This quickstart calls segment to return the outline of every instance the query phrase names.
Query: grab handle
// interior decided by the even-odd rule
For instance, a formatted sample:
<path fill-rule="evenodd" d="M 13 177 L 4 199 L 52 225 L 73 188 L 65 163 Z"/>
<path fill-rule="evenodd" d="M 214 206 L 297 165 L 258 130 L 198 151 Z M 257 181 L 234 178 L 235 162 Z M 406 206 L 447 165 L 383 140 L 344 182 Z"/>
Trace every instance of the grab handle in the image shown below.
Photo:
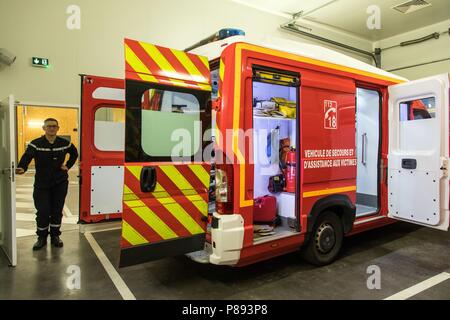
<path fill-rule="evenodd" d="M 367 133 L 363 133 L 365 134 L 362 134 L 362 159 L 361 161 L 363 165 L 366 165 L 367 159 L 366 160 L 367 150 Z"/>
<path fill-rule="evenodd" d="M 140 187 L 142 192 L 152 192 L 155 190 L 157 181 L 157 175 L 156 168 L 151 166 L 146 166 L 148 167 L 143 167 L 143 168 L 140 175 Z"/>

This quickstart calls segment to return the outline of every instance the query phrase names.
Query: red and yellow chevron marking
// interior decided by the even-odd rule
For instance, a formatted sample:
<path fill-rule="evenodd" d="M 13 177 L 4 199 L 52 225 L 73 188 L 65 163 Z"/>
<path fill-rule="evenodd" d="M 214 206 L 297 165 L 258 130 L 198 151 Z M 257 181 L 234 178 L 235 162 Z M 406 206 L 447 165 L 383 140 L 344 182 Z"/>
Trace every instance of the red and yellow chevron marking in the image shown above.
<path fill-rule="evenodd" d="M 128 39 L 125 39 L 126 80 L 127 79 L 151 82 L 200 90 L 211 91 L 211 84 L 209 63 L 206 57 L 192 54 L 147 43 Z"/>
<path fill-rule="evenodd" d="M 156 166 L 157 174 L 157 185 L 153 193 L 141 193 L 139 179 L 143 165 L 126 165 L 123 201 L 124 205 L 123 216 L 122 247 L 126 247 L 162 241 L 204 233 L 207 225 L 201 218 L 207 216 L 208 206 L 208 193 L 210 177 L 210 165 L 204 164 L 192 164 L 190 165 L 162 165 Z"/>

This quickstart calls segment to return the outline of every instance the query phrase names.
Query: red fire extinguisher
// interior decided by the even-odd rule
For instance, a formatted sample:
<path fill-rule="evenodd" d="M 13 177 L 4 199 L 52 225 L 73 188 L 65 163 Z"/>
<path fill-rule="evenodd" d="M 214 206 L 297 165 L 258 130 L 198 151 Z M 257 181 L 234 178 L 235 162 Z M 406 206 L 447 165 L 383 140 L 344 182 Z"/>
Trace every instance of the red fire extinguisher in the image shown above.
<path fill-rule="evenodd" d="M 296 189 L 296 152 L 294 148 L 291 148 L 289 152 L 287 153 L 286 158 L 286 165 L 285 176 L 286 184 L 285 191 L 295 193 Z"/>

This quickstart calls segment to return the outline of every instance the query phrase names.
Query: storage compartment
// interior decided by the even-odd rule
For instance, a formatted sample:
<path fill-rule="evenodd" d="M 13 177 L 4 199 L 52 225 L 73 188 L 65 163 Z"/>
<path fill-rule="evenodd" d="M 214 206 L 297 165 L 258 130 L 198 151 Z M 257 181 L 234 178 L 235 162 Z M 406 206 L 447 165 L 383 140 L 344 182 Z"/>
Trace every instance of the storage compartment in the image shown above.
<path fill-rule="evenodd" d="M 292 75 L 286 75 L 282 73 L 254 70 L 253 101 L 254 156 L 254 200 L 269 195 L 276 198 L 276 222 L 262 226 L 254 215 L 254 242 L 271 240 L 275 237 L 283 237 L 296 232 L 295 223 L 297 216 L 296 212 L 297 186 L 296 164 L 298 156 L 297 130 L 299 103 L 298 99 L 299 93 L 299 78 Z"/>
<path fill-rule="evenodd" d="M 290 143 L 290 147 L 296 147 L 296 139 L 295 135 L 296 129 L 295 119 L 291 120 L 285 120 L 265 118 L 254 116 L 254 171 L 255 175 L 254 186 L 254 198 L 263 196 L 269 193 L 269 189 L 268 189 L 270 177 L 283 173 L 280 168 L 280 142 L 284 139 L 289 139 Z"/>

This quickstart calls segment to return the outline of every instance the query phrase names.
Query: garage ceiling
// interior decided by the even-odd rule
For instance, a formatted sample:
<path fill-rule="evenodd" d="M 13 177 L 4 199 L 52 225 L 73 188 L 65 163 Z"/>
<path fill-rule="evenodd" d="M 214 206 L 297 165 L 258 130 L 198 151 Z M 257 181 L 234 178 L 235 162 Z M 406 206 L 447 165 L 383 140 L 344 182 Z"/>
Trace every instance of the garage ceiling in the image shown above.
<path fill-rule="evenodd" d="M 450 0 L 415 0 L 411 1 L 405 0 L 275 0 L 234 0 L 236 2 L 277 14 L 287 14 L 291 15 L 302 11 L 307 15 L 302 17 L 307 20 L 336 28 L 343 31 L 351 33 L 369 40 L 376 41 L 400 34 L 445 20 L 450 19 Z M 378 5 L 381 11 L 381 30 L 369 30 L 365 24 L 369 16 L 366 9 L 372 5 Z M 420 5 L 411 7 L 402 6 L 398 12 L 392 8 L 406 2 L 410 2 Z M 410 13 L 405 13 L 400 12 L 406 10 Z M 432 5 L 426 5 L 425 1 Z M 421 9 L 414 11 L 417 8 Z"/>

